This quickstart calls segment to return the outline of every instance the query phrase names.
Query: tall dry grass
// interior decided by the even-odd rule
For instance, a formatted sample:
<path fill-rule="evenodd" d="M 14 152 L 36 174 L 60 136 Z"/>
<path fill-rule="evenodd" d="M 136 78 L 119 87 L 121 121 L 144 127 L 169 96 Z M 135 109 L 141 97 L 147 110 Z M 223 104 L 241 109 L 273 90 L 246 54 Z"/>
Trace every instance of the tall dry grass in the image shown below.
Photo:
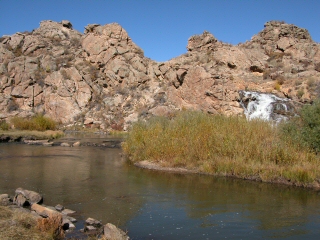
<path fill-rule="evenodd" d="M 283 181 L 292 183 L 301 186 L 317 185 L 320 174 L 320 169 L 316 155 L 309 150 L 290 140 L 290 137 L 281 134 L 277 127 L 273 126 L 266 122 L 256 120 L 248 122 L 244 117 L 229 117 L 218 115 L 214 116 L 199 112 L 187 111 L 181 111 L 172 120 L 161 117 L 156 117 L 147 122 L 139 122 L 134 124 L 123 145 L 123 149 L 128 158 L 135 162 L 145 160 L 157 162 L 163 166 L 178 167 L 183 167 L 205 173 L 237 177 L 248 179 L 258 179 L 266 182 Z"/>
<path fill-rule="evenodd" d="M 27 118 L 15 117 L 11 119 L 11 123 L 13 124 L 15 129 L 24 130 L 32 130 L 41 131 L 50 130 L 54 130 L 56 129 L 57 123 L 53 120 L 52 119 L 39 114 L 36 115 L 30 118 Z"/>
<path fill-rule="evenodd" d="M 50 233 L 46 232 L 42 232 L 37 229 L 37 220 L 34 216 L 29 213 L 13 210 L 7 207 L 0 206 L 0 240 L 24 240 L 28 239 L 37 240 L 55 240 L 54 236 Z"/>

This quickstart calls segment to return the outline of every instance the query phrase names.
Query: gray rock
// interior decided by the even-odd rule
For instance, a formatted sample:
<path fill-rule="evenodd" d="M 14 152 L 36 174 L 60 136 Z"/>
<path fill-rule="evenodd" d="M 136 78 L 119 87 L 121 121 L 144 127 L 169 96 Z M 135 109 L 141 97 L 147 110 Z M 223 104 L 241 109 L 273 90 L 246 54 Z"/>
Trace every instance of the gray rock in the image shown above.
<path fill-rule="evenodd" d="M 0 205 L 4 206 L 8 206 L 8 205 L 12 204 L 11 200 L 8 194 L 1 194 L 0 197 Z"/>
<path fill-rule="evenodd" d="M 70 144 L 65 142 L 63 144 L 62 142 L 60 146 L 65 147 L 70 147 Z"/>
<path fill-rule="evenodd" d="M 74 147 L 77 147 L 81 145 L 81 144 L 79 141 L 74 143 L 73 144 L 72 146 Z"/>
<path fill-rule="evenodd" d="M 43 199 L 42 195 L 38 193 L 33 191 L 27 190 L 21 188 L 17 188 L 15 192 L 16 194 L 14 198 L 14 202 L 19 206 L 22 206 L 31 205 L 35 203 L 42 203 Z"/>
<path fill-rule="evenodd" d="M 64 206 L 63 206 L 60 204 L 59 204 L 55 206 L 55 209 L 59 211 L 60 211 L 64 210 Z"/>
<path fill-rule="evenodd" d="M 97 227 L 98 228 L 102 226 L 102 223 L 99 221 L 95 219 L 91 218 L 87 218 L 86 220 L 86 224 L 92 226 Z"/>
<path fill-rule="evenodd" d="M 89 225 L 90 226 L 86 226 L 84 229 L 85 233 L 86 232 L 96 231 L 98 229 L 96 227 Z"/>
<path fill-rule="evenodd" d="M 66 216 L 66 217 L 69 221 L 73 223 L 77 222 L 77 219 L 74 218 L 69 216 Z"/>
<path fill-rule="evenodd" d="M 77 211 L 74 211 L 69 209 L 65 209 L 61 212 L 63 215 L 68 215 L 73 214 Z"/>

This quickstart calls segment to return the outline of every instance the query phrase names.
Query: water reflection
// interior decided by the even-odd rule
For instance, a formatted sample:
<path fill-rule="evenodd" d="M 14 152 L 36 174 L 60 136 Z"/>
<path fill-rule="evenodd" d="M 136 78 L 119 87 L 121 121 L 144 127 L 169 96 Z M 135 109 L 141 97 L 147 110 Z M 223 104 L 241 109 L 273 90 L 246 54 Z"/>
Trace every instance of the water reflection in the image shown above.
<path fill-rule="evenodd" d="M 111 222 L 129 231 L 129 235 L 134 239 L 204 239 L 227 238 L 231 239 L 264 238 L 298 239 L 305 238 L 314 238 L 320 233 L 319 226 L 320 215 L 317 207 L 320 203 L 319 196 L 316 192 L 303 189 L 231 179 L 219 178 L 201 175 L 180 175 L 139 169 L 129 165 L 120 158 L 120 149 L 112 149 L 88 147 L 74 148 L 30 146 L 26 145 L 0 144 L 0 193 L 13 193 L 15 188 L 20 187 L 38 191 L 44 194 L 46 204 L 55 204 L 60 203 L 69 208 L 76 210 L 80 214 L 79 218 L 92 217 L 107 222 Z"/>
<path fill-rule="evenodd" d="M 283 186 L 244 181 L 235 179 L 215 178 L 210 176 L 188 175 L 182 175 L 145 171 L 144 176 L 147 181 L 145 190 L 152 192 L 156 189 L 158 193 L 157 197 L 153 199 L 152 204 L 148 202 L 140 212 L 139 216 L 132 220 L 128 224 L 131 235 L 139 239 L 142 234 L 137 226 L 142 223 L 151 235 L 141 239 L 175 239 L 179 237 L 183 239 L 205 239 L 226 237 L 231 238 L 245 238 L 249 236 L 255 238 L 309 238 L 320 233 L 316 226 L 320 223 L 318 206 L 320 199 L 316 192 L 308 190 Z"/>

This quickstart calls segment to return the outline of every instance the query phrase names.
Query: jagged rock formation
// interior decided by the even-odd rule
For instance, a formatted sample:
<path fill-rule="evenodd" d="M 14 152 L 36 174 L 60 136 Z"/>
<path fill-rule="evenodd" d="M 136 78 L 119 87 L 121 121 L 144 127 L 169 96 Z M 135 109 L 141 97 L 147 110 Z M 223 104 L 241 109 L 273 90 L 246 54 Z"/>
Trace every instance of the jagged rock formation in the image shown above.
<path fill-rule="evenodd" d="M 242 114 L 243 111 L 239 103 L 239 91 L 247 89 L 264 92 L 272 92 L 281 97 L 287 97 L 299 102 L 310 102 L 319 95 L 320 57 L 320 45 L 312 41 L 308 31 L 286 23 L 273 21 L 266 23 L 265 28 L 248 42 L 235 46 L 218 41 L 212 34 L 206 31 L 200 35 L 193 36 L 188 40 L 187 53 L 163 63 L 159 63 L 144 57 L 143 51 L 132 41 L 125 30 L 118 24 L 114 23 L 105 25 L 93 24 L 86 26 L 84 34 L 74 31 L 69 21 L 65 20 L 59 23 L 51 21 L 42 21 L 38 29 L 31 32 L 17 33 L 11 36 L 0 37 L 0 119 L 6 119 L 15 116 L 29 116 L 38 112 L 43 113 L 65 124 L 81 123 L 87 126 L 94 126 L 103 129 L 125 129 L 140 117 L 145 118 L 151 115 L 169 115 L 174 110 L 184 108 L 200 109 L 211 113 Z"/>

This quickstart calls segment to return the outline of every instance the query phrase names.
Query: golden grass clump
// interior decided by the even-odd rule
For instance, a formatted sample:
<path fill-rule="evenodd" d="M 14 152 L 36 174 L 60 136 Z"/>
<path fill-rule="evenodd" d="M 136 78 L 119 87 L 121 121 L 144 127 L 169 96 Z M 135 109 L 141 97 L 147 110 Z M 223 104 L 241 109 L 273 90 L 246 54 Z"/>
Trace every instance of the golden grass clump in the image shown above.
<path fill-rule="evenodd" d="M 4 206 L 0 206 L 0 240 L 23 240 L 27 239 L 38 240 L 51 240 L 56 239 L 52 235 L 46 232 L 41 232 L 36 228 L 37 224 L 37 220 L 34 216 L 29 213 L 11 209 Z"/>
<path fill-rule="evenodd" d="M 49 118 L 39 114 L 36 115 L 30 118 L 13 117 L 15 118 L 11 119 L 11 123 L 13 124 L 15 129 L 24 130 L 35 130 L 40 131 L 51 130 L 55 130 L 57 125 L 55 121 Z"/>
<path fill-rule="evenodd" d="M 205 173 L 251 179 L 261 180 L 267 182 L 288 182 L 301 186 L 316 185 L 320 174 L 320 166 L 315 154 L 286 137 L 282 135 L 277 127 L 260 120 L 247 121 L 244 117 L 213 115 L 192 111 L 181 111 L 172 120 L 161 117 L 156 117 L 147 122 L 139 122 L 134 124 L 123 145 L 123 149 L 128 158 L 134 162 L 146 160 L 152 161 L 168 167 L 183 167 Z"/>

